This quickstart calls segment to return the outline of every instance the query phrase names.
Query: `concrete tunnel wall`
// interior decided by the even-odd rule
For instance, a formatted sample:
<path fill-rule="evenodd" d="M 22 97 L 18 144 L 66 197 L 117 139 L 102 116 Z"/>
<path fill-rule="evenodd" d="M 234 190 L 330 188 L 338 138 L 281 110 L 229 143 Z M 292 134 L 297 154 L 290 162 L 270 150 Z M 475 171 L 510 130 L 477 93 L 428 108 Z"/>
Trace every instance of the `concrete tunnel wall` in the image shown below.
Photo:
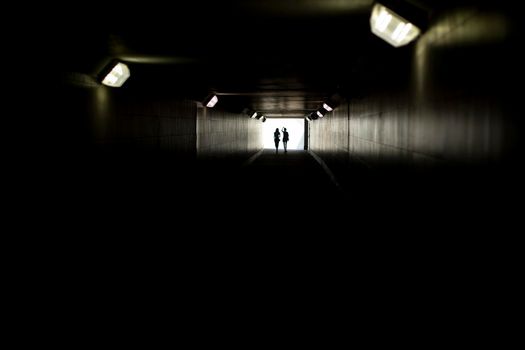
<path fill-rule="evenodd" d="M 237 114 L 214 108 L 198 107 L 197 112 L 197 155 L 199 159 L 206 160 L 212 159 L 221 161 L 226 160 L 230 160 L 234 162 L 245 160 L 263 147 L 263 125 L 259 120 L 248 118 L 244 115 Z"/>
<path fill-rule="evenodd" d="M 354 97 L 349 96 L 332 112 L 325 117 L 310 123 L 310 149 L 323 158 L 333 170 L 340 182 L 348 188 L 355 188 L 358 184 L 352 183 L 359 168 L 367 169 L 367 173 L 386 174 L 391 175 L 400 170 L 404 176 L 409 171 L 432 170 L 426 173 L 436 173 L 445 168 L 461 169 L 485 167 L 494 168 L 512 162 L 516 147 L 516 100 L 510 84 L 513 68 L 517 66 L 510 43 L 511 20 L 502 13 L 463 8 L 440 15 L 414 46 L 392 50 L 413 50 L 410 74 L 404 79 L 411 82 L 406 89 L 400 80 L 398 89 L 386 89 L 382 92 Z"/>
<path fill-rule="evenodd" d="M 185 198 L 186 203 L 197 201 L 220 181 L 222 169 L 234 169 L 262 148 L 262 123 L 245 115 L 228 112 L 217 106 L 213 109 L 201 107 L 200 102 L 179 96 L 173 96 L 167 91 L 140 86 L 115 89 L 99 85 L 89 74 L 70 73 L 59 93 L 60 102 L 48 107 L 55 112 L 52 121 L 46 120 L 46 141 L 38 156 L 38 171 L 44 184 L 38 187 L 53 195 L 64 195 L 63 202 L 75 203 L 82 198 L 89 198 L 105 211 L 111 212 L 123 206 L 134 208 L 167 208 Z"/>
<path fill-rule="evenodd" d="M 91 81 L 91 77 L 81 76 L 80 83 L 78 77 L 66 87 L 61 111 L 58 115 L 61 119 L 62 131 L 55 141 L 59 147 L 76 152 L 81 151 L 86 157 L 106 159 L 132 159 L 136 161 L 161 158 L 162 161 L 185 161 L 193 163 L 199 159 L 214 158 L 238 162 L 246 159 L 262 148 L 262 123 L 242 115 L 215 108 L 202 107 L 199 102 L 157 91 L 149 93 L 141 88 L 136 90 L 123 88 L 119 89 L 108 88 Z"/>

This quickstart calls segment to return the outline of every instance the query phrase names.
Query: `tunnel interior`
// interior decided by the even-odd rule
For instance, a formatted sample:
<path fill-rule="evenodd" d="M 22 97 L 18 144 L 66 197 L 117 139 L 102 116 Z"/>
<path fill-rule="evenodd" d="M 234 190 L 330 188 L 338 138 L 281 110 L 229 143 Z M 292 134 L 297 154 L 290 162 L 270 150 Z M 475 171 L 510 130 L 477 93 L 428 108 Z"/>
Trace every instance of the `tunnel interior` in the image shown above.
<path fill-rule="evenodd" d="M 372 0 L 117 1 L 6 3 L 2 57 L 16 62 L 3 65 L 4 101 L 15 108 L 4 108 L 7 162 L 3 162 L 4 271 L 7 289 L 7 331 L 18 344 L 35 343 L 63 348 L 137 345 L 143 337 L 143 347 L 187 346 L 240 347 L 289 345 L 281 340 L 288 334 L 290 345 L 356 346 L 355 329 L 365 345 L 416 346 L 515 347 L 518 324 L 513 316 L 523 300 L 518 276 L 523 275 L 520 231 L 523 208 L 522 133 L 523 23 L 514 0 L 379 0 L 397 10 L 421 25 L 421 34 L 406 46 L 394 47 L 371 32 Z M 264 149 L 271 121 L 303 122 L 303 149 Z M 102 73 L 116 60 L 129 66 L 130 78 L 117 88 L 101 84 Z M 219 98 L 214 108 L 201 103 L 211 92 Z M 347 319 L 359 325 L 348 332 Z M 301 133 L 290 130 L 290 143 Z M 326 102 L 333 110 L 320 109 Z"/>
<path fill-rule="evenodd" d="M 310 1 L 191 1 L 168 5 L 157 2 L 122 5 L 94 3 L 67 16 L 51 15 L 46 19 L 60 26 L 43 26 L 34 36 L 32 50 L 45 53 L 43 73 L 48 88 L 41 87 L 39 110 L 50 117 L 37 123 L 46 136 L 33 151 L 37 162 L 57 188 L 74 197 L 110 195 L 118 203 L 134 197 L 155 201 L 182 196 L 189 202 L 209 201 L 219 206 L 221 199 L 254 204 L 260 198 L 252 194 L 285 191 L 287 185 L 305 204 L 301 207 L 307 211 L 315 200 L 340 204 L 338 208 L 369 206 L 390 203 L 418 207 L 418 203 L 458 207 L 507 200 L 506 195 L 521 188 L 518 163 L 520 139 L 519 96 L 510 83 L 520 75 L 522 64 L 517 49 L 519 25 L 511 5 L 505 1 L 381 1 L 410 17 L 410 8 L 419 15 L 412 20 L 421 25 L 422 34 L 406 46 L 393 47 L 370 31 L 370 17 L 374 0 Z M 265 125 L 278 118 L 304 121 L 303 151 L 274 159 L 264 151 Z M 100 73 L 114 61 L 126 63 L 132 75 L 119 89 L 101 85 Z M 216 94 L 219 102 L 212 109 L 201 104 L 210 93 Z M 328 112 L 322 110 L 323 102 L 335 107 Z M 320 109 L 325 115 L 315 116 Z"/>

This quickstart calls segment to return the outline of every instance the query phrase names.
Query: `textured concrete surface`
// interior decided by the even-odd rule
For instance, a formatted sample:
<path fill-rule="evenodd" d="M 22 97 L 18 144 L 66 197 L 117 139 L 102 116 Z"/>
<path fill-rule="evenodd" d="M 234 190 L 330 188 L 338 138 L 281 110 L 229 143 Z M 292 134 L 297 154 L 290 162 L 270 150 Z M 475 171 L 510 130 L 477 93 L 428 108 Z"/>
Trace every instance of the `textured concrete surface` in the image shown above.
<path fill-rule="evenodd" d="M 218 108 L 204 108 L 202 107 L 197 109 L 197 154 L 200 159 L 221 159 L 226 160 L 231 157 L 246 159 L 253 154 L 262 148 L 262 131 L 263 125 L 261 121 L 249 118 L 244 114 L 227 112 Z"/>

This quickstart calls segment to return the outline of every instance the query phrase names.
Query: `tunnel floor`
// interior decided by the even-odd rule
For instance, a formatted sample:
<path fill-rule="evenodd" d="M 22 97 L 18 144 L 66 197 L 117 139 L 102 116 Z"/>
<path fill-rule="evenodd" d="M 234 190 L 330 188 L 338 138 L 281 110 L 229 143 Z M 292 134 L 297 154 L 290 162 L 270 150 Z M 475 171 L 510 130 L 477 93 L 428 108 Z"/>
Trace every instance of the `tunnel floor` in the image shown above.
<path fill-rule="evenodd" d="M 468 172 L 451 169 L 439 172 L 409 172 L 404 170 L 380 168 L 374 171 L 348 167 L 343 172 L 332 169 L 343 190 L 333 182 L 329 174 L 310 152 L 292 149 L 285 154 L 281 147 L 277 155 L 273 149 L 265 149 L 249 162 L 246 158 L 241 158 L 232 163 L 228 158 L 215 157 L 208 160 L 200 160 L 198 164 L 178 160 L 171 157 L 161 158 L 144 157 L 141 161 L 135 157 L 107 156 L 102 162 L 99 157 L 90 162 L 82 162 L 73 167 L 70 162 L 62 162 L 57 167 L 60 171 L 49 171 L 49 176 L 41 176 L 39 183 L 44 192 L 41 198 L 59 198 L 59 202 L 72 209 L 87 203 L 98 212 L 109 213 L 137 213 L 138 217 L 185 217 L 189 220 L 197 214 L 206 215 L 226 214 L 222 219 L 260 213 L 286 211 L 314 217 L 318 214 L 332 221 L 339 213 L 342 219 L 352 214 L 353 218 L 400 214 L 404 221 L 407 213 L 423 213 L 425 217 L 432 216 L 432 222 L 467 211 L 476 213 L 485 212 L 494 207 L 493 203 L 504 203 L 509 190 L 489 183 L 503 183 L 503 181 L 485 181 L 490 174 L 481 176 L 477 171 Z M 511 185 L 517 181 L 506 181 Z"/>
<path fill-rule="evenodd" d="M 296 195 L 306 195 L 319 196 L 336 194 L 338 190 L 336 185 L 318 162 L 306 151 L 300 150 L 291 150 L 286 153 L 282 149 L 276 154 L 274 150 L 266 149 L 254 161 L 242 167 L 238 175 L 241 185 L 250 187 L 266 196 L 270 196 L 273 192 L 283 194 L 287 192 Z"/>
<path fill-rule="evenodd" d="M 208 182 L 209 193 L 219 193 L 223 196 L 240 199 L 251 203 L 274 201 L 280 202 L 284 201 L 292 205 L 294 200 L 312 198 L 321 198 L 337 196 L 340 192 L 337 186 L 331 179 L 329 175 L 317 161 L 307 151 L 299 150 L 291 150 L 286 153 L 281 148 L 277 154 L 275 150 L 265 149 L 239 167 L 228 169 L 223 169 L 223 173 Z"/>

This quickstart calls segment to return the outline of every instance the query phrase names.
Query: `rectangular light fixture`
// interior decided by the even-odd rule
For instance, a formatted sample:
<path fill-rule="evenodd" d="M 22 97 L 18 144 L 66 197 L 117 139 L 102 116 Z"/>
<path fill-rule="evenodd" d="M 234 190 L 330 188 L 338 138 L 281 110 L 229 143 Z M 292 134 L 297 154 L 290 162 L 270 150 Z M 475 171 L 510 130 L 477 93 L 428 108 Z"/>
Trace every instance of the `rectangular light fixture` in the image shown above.
<path fill-rule="evenodd" d="M 206 107 L 213 108 L 216 104 L 218 102 L 218 98 L 217 95 L 213 94 L 210 94 L 205 100 L 203 103 Z"/>
<path fill-rule="evenodd" d="M 327 111 L 329 112 L 333 110 L 333 108 L 326 103 L 323 103 L 323 108 Z"/>
<path fill-rule="evenodd" d="M 421 31 L 417 26 L 411 23 L 393 11 L 382 5 L 377 3 L 373 8 L 370 20 L 371 29 L 373 33 L 395 47 L 399 47 L 407 44 L 414 40 L 419 35 Z"/>
<path fill-rule="evenodd" d="M 322 118 L 323 116 L 324 118 L 324 113 L 322 113 L 322 112 L 318 110 L 317 113 L 318 117 Z"/>
<path fill-rule="evenodd" d="M 256 113 L 258 112 L 253 112 L 253 115 L 252 113 L 251 118 L 256 118 L 258 114 Z"/>
<path fill-rule="evenodd" d="M 130 76 L 130 71 L 127 65 L 121 62 L 117 62 L 113 67 L 110 72 L 106 75 L 102 81 L 102 84 L 112 87 L 121 87 L 124 83 Z"/>

